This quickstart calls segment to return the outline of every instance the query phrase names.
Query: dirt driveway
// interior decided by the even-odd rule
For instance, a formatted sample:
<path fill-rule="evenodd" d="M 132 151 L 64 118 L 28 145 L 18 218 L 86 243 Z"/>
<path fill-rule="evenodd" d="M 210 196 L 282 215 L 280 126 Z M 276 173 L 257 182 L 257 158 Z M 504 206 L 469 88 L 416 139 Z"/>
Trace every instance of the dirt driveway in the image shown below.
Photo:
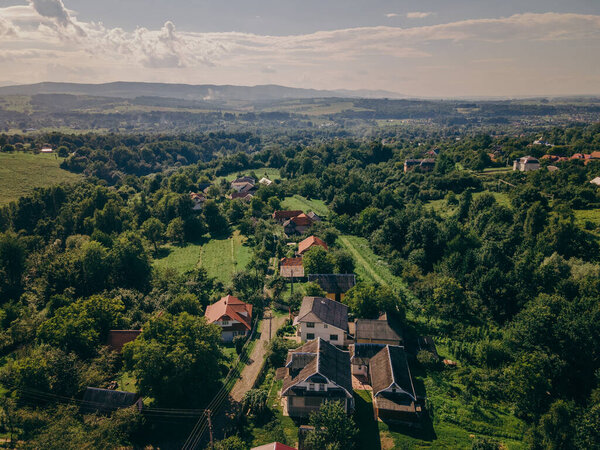
<path fill-rule="evenodd" d="M 246 392 L 252 388 L 258 376 L 265 357 L 269 340 L 269 320 L 264 317 L 260 324 L 259 332 L 260 336 L 254 347 L 247 365 L 243 369 L 239 380 L 235 384 L 230 394 L 231 398 L 236 402 L 240 402 Z M 271 337 L 275 337 L 277 331 L 285 322 L 288 316 L 273 317 L 271 325 Z M 267 317 L 272 313 L 268 309 L 263 316 Z"/>

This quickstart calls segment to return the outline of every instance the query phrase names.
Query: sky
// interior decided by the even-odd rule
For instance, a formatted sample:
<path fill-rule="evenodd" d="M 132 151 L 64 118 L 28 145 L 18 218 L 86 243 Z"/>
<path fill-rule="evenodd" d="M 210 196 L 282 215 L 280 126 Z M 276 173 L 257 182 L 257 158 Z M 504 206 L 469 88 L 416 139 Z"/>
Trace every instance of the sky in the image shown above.
<path fill-rule="evenodd" d="M 17 84 L 51 81 L 94 83 L 121 81 L 249 85 L 270 84 L 319 89 L 372 89 L 392 91 L 411 97 L 442 97 L 600 95 L 600 0 L 260 0 L 0 0 L 0 84 Z"/>

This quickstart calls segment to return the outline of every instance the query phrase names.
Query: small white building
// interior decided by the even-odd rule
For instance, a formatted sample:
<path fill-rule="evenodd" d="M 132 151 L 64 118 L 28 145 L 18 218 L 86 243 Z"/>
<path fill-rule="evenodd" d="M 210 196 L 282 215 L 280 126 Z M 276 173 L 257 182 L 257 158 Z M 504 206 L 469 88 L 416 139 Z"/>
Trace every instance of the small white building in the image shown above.
<path fill-rule="evenodd" d="M 271 185 L 274 182 L 266 177 L 264 177 L 259 180 L 259 184 L 267 186 Z"/>
<path fill-rule="evenodd" d="M 540 165 L 539 160 L 531 156 L 526 156 L 513 161 L 513 171 L 519 171 L 523 172 L 536 170 L 540 169 Z"/>
<path fill-rule="evenodd" d="M 598 186 L 600 186 L 600 177 L 598 177 L 594 178 L 594 179 L 589 182 Z"/>

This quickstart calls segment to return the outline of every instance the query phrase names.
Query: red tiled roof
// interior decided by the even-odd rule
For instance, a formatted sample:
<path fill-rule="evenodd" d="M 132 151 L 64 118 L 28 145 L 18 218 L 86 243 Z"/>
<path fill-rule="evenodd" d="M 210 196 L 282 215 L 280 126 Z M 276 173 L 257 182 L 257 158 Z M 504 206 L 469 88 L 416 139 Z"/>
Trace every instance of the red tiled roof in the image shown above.
<path fill-rule="evenodd" d="M 281 258 L 280 263 L 280 274 L 282 277 L 289 278 L 293 277 L 300 278 L 304 277 L 304 269 L 302 263 L 302 257 L 295 258 Z"/>
<path fill-rule="evenodd" d="M 328 250 L 328 246 L 327 245 L 324 241 L 319 238 L 315 236 L 310 236 L 298 244 L 298 254 L 301 254 L 308 250 L 311 246 L 318 245 L 322 247 L 326 250 Z"/>
<path fill-rule="evenodd" d="M 252 305 L 243 302 L 237 298 L 230 295 L 222 298 L 217 302 L 208 306 L 206 309 L 205 316 L 210 324 L 211 323 L 215 322 L 226 316 L 243 324 L 247 330 L 251 330 Z M 245 311 L 248 315 L 242 315 Z"/>
<path fill-rule="evenodd" d="M 302 266 L 302 257 L 290 258 L 285 257 L 280 259 L 280 266 Z"/>
<path fill-rule="evenodd" d="M 252 448 L 251 450 L 297 450 L 293 447 L 287 446 L 287 445 L 279 443 L 280 442 L 275 442 L 271 443 Z"/>
<path fill-rule="evenodd" d="M 308 226 L 312 225 L 313 221 L 310 217 L 303 213 L 301 213 L 301 214 L 290 219 L 291 222 L 298 226 Z"/>

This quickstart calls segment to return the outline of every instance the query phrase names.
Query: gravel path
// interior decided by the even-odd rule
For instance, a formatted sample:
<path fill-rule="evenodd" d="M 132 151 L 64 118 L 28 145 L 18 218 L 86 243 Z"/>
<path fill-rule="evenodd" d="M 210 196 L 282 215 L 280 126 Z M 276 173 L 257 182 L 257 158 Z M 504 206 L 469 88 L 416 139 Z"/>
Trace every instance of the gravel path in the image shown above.
<path fill-rule="evenodd" d="M 264 318 L 262 319 L 259 330 L 260 336 L 256 342 L 247 364 L 244 368 L 239 379 L 234 386 L 230 394 L 231 398 L 236 402 L 240 402 L 246 392 L 252 388 L 258 376 L 265 357 L 269 340 L 269 320 Z M 271 325 L 271 331 L 272 337 L 275 337 L 276 332 L 285 322 L 288 316 L 273 317 Z M 264 317 L 270 316 L 271 311 L 265 311 Z"/>

